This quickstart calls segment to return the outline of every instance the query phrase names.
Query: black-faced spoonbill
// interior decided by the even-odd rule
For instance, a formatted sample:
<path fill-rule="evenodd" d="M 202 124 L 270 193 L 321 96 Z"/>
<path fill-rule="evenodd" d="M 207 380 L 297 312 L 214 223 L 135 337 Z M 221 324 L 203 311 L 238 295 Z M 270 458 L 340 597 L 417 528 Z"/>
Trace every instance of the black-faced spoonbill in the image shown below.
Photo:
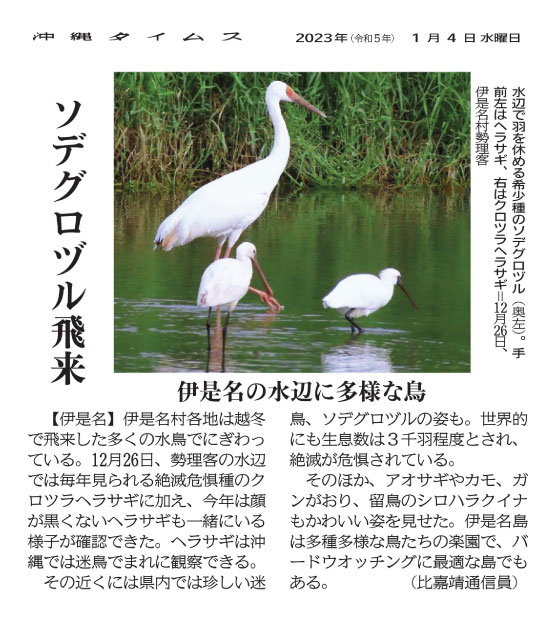
<path fill-rule="evenodd" d="M 322 299 L 324 308 L 333 308 L 340 312 L 350 322 L 352 334 L 357 330 L 360 334 L 364 330 L 355 323 L 354 318 L 367 316 L 384 306 L 392 299 L 395 284 L 399 286 L 407 296 L 414 309 L 418 308 L 402 283 L 400 272 L 393 268 L 386 268 L 380 272 L 378 277 L 371 274 L 356 274 L 345 277 Z"/>

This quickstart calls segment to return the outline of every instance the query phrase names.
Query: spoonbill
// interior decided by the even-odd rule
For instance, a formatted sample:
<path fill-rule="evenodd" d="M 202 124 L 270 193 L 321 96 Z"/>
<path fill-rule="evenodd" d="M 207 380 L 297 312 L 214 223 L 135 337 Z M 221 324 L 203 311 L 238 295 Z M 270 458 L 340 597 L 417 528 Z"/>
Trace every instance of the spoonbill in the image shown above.
<path fill-rule="evenodd" d="M 208 306 L 207 329 L 209 334 L 212 308 L 228 304 L 228 312 L 224 327 L 224 342 L 231 311 L 235 309 L 239 301 L 249 290 L 254 266 L 269 293 L 270 287 L 256 258 L 256 248 L 251 242 L 243 242 L 237 247 L 236 258 L 222 258 L 214 261 L 204 270 L 201 280 L 196 304 L 200 307 Z"/>
<path fill-rule="evenodd" d="M 398 285 L 408 298 L 414 309 L 419 309 L 403 285 L 400 272 L 393 268 L 385 268 L 377 276 L 370 274 L 356 274 L 345 277 L 322 299 L 324 308 L 333 308 L 340 312 L 351 323 L 351 332 L 357 331 L 362 334 L 363 330 L 353 319 L 358 317 L 367 316 L 389 303 L 393 295 L 394 286 Z"/>
<path fill-rule="evenodd" d="M 154 240 L 155 246 L 160 245 L 166 252 L 177 246 L 186 244 L 199 237 L 214 237 L 218 239 L 218 245 L 215 260 L 220 258 L 222 247 L 227 239 L 227 246 L 224 257 L 228 258 L 231 250 L 245 229 L 257 219 L 266 207 L 271 194 L 287 164 L 290 148 L 290 138 L 280 107 L 280 102 L 294 102 L 325 118 L 325 114 L 296 93 L 284 82 L 274 81 L 267 88 L 265 98 L 268 111 L 274 130 L 274 142 L 270 154 L 265 158 L 210 182 L 196 190 L 170 215 L 160 224 Z M 278 305 L 268 293 L 253 289 L 269 307 L 274 308 Z"/>

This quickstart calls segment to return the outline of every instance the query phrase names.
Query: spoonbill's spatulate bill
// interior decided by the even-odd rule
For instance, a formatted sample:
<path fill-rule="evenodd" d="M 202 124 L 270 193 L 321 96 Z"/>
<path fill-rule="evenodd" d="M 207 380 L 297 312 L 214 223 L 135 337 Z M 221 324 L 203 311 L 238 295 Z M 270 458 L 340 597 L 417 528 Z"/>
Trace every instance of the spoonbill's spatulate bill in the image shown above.
<path fill-rule="evenodd" d="M 323 307 L 336 309 L 351 323 L 351 331 L 363 332 L 362 328 L 358 326 L 354 319 L 360 317 L 369 315 L 387 304 L 392 298 L 395 284 L 399 286 L 407 296 L 414 309 L 419 309 L 402 284 L 401 275 L 399 271 L 393 268 L 386 268 L 380 272 L 378 276 L 370 274 L 357 274 L 348 276 L 341 280 L 323 299 Z"/>
<path fill-rule="evenodd" d="M 225 175 L 203 186 L 190 195 L 178 208 L 161 223 L 157 231 L 154 242 L 167 252 L 176 246 L 187 244 L 198 237 L 214 237 L 219 239 L 215 259 L 219 259 L 223 244 L 227 241 L 227 246 L 224 257 L 229 257 L 230 251 L 245 229 L 257 219 L 266 207 L 271 193 L 286 166 L 290 149 L 290 137 L 280 109 L 280 101 L 297 103 L 322 117 L 326 115 L 294 92 L 292 88 L 280 81 L 274 81 L 268 86 L 265 98 L 267 107 L 274 129 L 274 144 L 269 156 L 243 168 Z"/>

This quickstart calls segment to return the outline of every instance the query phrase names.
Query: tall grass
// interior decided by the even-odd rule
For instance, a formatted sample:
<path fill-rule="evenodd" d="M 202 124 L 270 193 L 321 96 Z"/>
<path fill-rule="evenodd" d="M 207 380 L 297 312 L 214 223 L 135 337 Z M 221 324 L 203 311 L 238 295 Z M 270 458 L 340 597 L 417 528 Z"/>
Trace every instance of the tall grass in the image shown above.
<path fill-rule="evenodd" d="M 470 75 L 465 73 L 116 73 L 115 78 L 115 179 L 117 185 L 126 187 L 196 185 L 265 157 L 272 146 L 273 133 L 264 101 L 265 87 L 273 80 L 281 79 L 328 115 L 326 121 L 300 107 L 289 104 L 282 105 L 292 141 L 291 158 L 281 183 L 299 186 L 381 187 L 441 186 L 468 187 L 470 158 Z"/>

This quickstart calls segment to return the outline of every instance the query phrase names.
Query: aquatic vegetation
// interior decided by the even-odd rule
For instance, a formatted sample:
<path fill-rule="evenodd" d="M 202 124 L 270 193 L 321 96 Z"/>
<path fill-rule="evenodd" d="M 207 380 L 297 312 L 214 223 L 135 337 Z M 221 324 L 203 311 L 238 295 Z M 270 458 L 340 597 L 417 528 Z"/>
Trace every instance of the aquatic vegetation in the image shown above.
<path fill-rule="evenodd" d="M 115 73 L 115 182 L 118 187 L 135 188 L 182 186 L 197 186 L 216 176 L 239 168 L 266 156 L 271 149 L 273 134 L 264 101 L 265 87 L 273 80 L 282 79 L 328 115 L 328 119 L 312 118 L 295 107 L 283 106 L 292 139 L 291 159 L 281 181 L 281 188 L 312 186 L 357 188 L 398 188 L 426 186 L 468 190 L 470 171 L 470 73 L 198 73 Z"/>

